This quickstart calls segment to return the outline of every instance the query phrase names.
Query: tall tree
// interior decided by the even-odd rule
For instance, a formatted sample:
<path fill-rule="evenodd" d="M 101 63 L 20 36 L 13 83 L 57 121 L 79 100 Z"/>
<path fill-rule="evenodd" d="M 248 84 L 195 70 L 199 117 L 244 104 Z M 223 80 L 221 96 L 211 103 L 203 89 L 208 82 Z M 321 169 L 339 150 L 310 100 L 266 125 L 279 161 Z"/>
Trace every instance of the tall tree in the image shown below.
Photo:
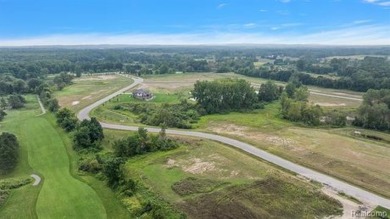
<path fill-rule="evenodd" d="M 14 169 L 16 167 L 18 160 L 19 148 L 19 144 L 15 135 L 5 132 L 3 132 L 0 136 L 0 173 L 3 174 L 7 173 Z"/>

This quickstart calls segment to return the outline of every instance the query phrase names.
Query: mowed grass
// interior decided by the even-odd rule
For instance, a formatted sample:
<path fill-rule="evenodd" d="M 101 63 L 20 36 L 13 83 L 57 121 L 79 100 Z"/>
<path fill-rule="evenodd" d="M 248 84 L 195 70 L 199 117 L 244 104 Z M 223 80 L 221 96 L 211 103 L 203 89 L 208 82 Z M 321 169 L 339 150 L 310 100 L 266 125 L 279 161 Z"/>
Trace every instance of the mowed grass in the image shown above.
<path fill-rule="evenodd" d="M 63 90 L 55 92 L 54 96 L 58 99 L 60 106 L 69 108 L 75 112 L 96 101 L 130 84 L 134 81 L 131 78 L 120 75 L 96 75 L 94 76 L 84 76 L 79 79 L 73 80 L 73 84 L 64 88 Z"/>
<path fill-rule="evenodd" d="M 221 122 L 226 123 L 230 123 L 241 126 L 245 126 L 253 128 L 260 128 L 266 131 L 273 131 L 282 129 L 293 125 L 292 123 L 280 118 L 280 111 L 279 106 L 276 102 L 272 104 L 266 105 L 264 109 L 260 109 L 247 112 L 234 112 L 223 114 L 214 114 L 202 116 L 199 122 L 195 125 L 198 129 L 203 130 L 209 131 L 209 128 Z"/>
<path fill-rule="evenodd" d="M 28 120 L 21 124 L 21 133 L 24 139 L 30 139 L 24 143 L 28 148 L 29 158 L 29 162 L 33 169 L 40 173 L 44 178 L 43 185 L 36 204 L 36 211 L 39 218 L 105 218 L 106 214 L 103 204 L 93 189 L 84 183 L 72 177 L 69 171 L 70 165 L 68 155 L 66 151 L 64 143 L 56 129 L 50 123 L 45 117 L 36 117 Z"/>
<path fill-rule="evenodd" d="M 185 213 L 191 218 L 223 218 L 229 215 L 235 218 L 241 218 L 247 216 L 270 216 L 277 212 L 278 218 L 291 218 L 290 216 L 301 218 L 313 218 L 317 216 L 323 216 L 340 213 L 341 206 L 334 200 L 321 194 L 316 186 L 301 180 L 270 165 L 230 147 L 212 141 L 183 137 L 175 137 L 180 141 L 182 146 L 172 151 L 156 152 L 129 159 L 124 168 L 127 177 L 137 180 L 146 190 L 151 191 Z M 127 136 L 129 132 L 105 130 L 106 139 L 105 146 L 113 139 Z M 132 203 L 142 202 L 142 196 L 138 195 L 130 199 Z M 305 209 L 301 211 L 296 209 Z"/>
<path fill-rule="evenodd" d="M 39 108 L 36 97 L 32 95 L 26 96 L 27 103 L 24 109 L 16 110 L 7 110 L 7 115 L 4 120 L 0 124 L 0 131 L 12 133 L 16 135 L 20 143 L 19 161 L 15 170 L 8 174 L 0 177 L 2 179 L 17 177 L 26 177 L 35 172 L 31 167 L 28 160 L 28 149 L 24 143 L 28 139 L 24 139 L 21 133 L 20 125 L 27 119 L 40 114 Z M 34 187 L 30 184 L 17 189 L 11 190 L 11 193 L 6 202 L 0 209 L 0 218 L 37 218 L 35 207 L 36 201 L 42 185 Z"/>
<path fill-rule="evenodd" d="M 25 108 L 18 110 L 10 110 L 4 121 L 1 123 L 0 130 L 10 132 L 16 134 L 20 143 L 20 159 L 17 168 L 10 174 L 1 178 L 6 178 L 22 176 L 28 176 L 33 173 L 40 175 L 43 181 L 37 186 L 27 185 L 13 191 L 5 204 L 0 210 L 0 218 L 105 218 L 106 214 L 101 200 L 94 190 L 86 184 L 72 177 L 69 171 L 71 170 L 68 155 L 65 146 L 69 146 L 69 137 L 51 123 L 54 119 L 52 115 L 38 116 L 41 112 L 35 96 L 30 95 L 26 97 L 27 103 Z"/>

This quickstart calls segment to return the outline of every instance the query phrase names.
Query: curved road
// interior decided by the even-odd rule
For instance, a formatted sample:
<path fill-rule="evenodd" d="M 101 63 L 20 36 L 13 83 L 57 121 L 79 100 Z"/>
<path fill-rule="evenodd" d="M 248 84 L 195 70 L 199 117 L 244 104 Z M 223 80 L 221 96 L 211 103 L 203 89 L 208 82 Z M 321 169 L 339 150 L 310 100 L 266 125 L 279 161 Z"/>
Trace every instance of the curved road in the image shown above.
<path fill-rule="evenodd" d="M 190 136 L 208 139 L 220 142 L 232 146 L 269 162 L 307 178 L 327 185 L 339 191 L 368 203 L 375 205 L 380 205 L 389 209 L 390 209 L 390 200 L 345 182 L 327 175 L 302 166 L 294 163 L 248 144 L 234 139 L 213 134 L 192 131 L 176 130 L 166 130 L 167 134 Z M 134 87 L 143 82 L 143 78 L 133 78 L 134 82 L 130 85 L 88 106 L 80 111 L 77 116 L 79 120 L 89 119 L 89 112 L 93 109 L 114 97 Z M 137 131 L 139 127 L 131 126 L 127 126 L 115 124 L 110 124 L 101 122 L 102 127 L 110 129 Z M 157 133 L 161 130 L 157 128 L 147 128 L 148 131 Z"/>

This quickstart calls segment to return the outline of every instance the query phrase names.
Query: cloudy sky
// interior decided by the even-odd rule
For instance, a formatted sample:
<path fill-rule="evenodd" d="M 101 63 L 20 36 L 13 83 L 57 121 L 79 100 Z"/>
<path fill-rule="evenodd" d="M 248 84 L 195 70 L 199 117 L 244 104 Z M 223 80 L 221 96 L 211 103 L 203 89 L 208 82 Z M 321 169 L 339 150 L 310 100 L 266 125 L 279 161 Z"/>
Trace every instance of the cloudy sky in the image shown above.
<path fill-rule="evenodd" d="M 147 44 L 180 45 L 187 44 L 193 45 L 200 44 L 240 44 L 244 43 L 267 44 L 312 44 L 335 45 L 390 45 L 390 0 L 210 0 L 0 0 L 0 46 L 47 45 L 130 44 L 134 45 Z"/>

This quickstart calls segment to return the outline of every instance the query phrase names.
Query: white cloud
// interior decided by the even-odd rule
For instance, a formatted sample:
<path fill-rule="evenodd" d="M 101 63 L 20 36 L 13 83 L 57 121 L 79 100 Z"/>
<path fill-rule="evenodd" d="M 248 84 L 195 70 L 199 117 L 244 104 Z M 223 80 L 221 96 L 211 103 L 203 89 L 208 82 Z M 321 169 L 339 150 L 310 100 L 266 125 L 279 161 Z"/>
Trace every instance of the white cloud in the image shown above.
<path fill-rule="evenodd" d="M 13 39 L 0 39 L 0 46 L 25 46 L 40 45 L 44 46 L 53 45 L 93 45 L 112 44 L 135 45 L 214 45 L 237 44 L 308 44 L 331 45 L 390 45 L 390 39 L 388 35 L 390 28 L 389 26 L 372 25 L 359 25 L 361 26 L 347 27 L 326 31 L 304 34 L 293 34 L 269 32 L 257 33 L 233 32 L 214 32 L 192 33 L 170 34 L 125 34 L 115 35 L 94 33 L 88 34 L 77 34 L 61 35 L 63 34 L 36 37 Z M 277 31 L 282 26 L 275 26 L 270 28 Z M 283 26 L 293 26 L 298 24 L 285 24 Z"/>
<path fill-rule="evenodd" d="M 217 9 L 221 9 L 225 7 L 226 6 L 228 5 L 226 3 L 222 3 L 218 5 L 217 8 Z"/>
<path fill-rule="evenodd" d="M 385 7 L 390 7 L 390 1 L 386 0 L 363 0 L 363 2 L 377 5 Z"/>
<path fill-rule="evenodd" d="M 379 2 L 378 5 L 383 6 L 390 6 L 390 1 L 385 1 L 387 2 Z"/>
<path fill-rule="evenodd" d="M 243 25 L 245 26 L 243 27 L 248 28 L 252 28 L 256 27 L 256 23 L 247 23 Z"/>
<path fill-rule="evenodd" d="M 363 24 L 371 22 L 371 20 L 357 20 L 353 21 L 353 24 Z"/>

